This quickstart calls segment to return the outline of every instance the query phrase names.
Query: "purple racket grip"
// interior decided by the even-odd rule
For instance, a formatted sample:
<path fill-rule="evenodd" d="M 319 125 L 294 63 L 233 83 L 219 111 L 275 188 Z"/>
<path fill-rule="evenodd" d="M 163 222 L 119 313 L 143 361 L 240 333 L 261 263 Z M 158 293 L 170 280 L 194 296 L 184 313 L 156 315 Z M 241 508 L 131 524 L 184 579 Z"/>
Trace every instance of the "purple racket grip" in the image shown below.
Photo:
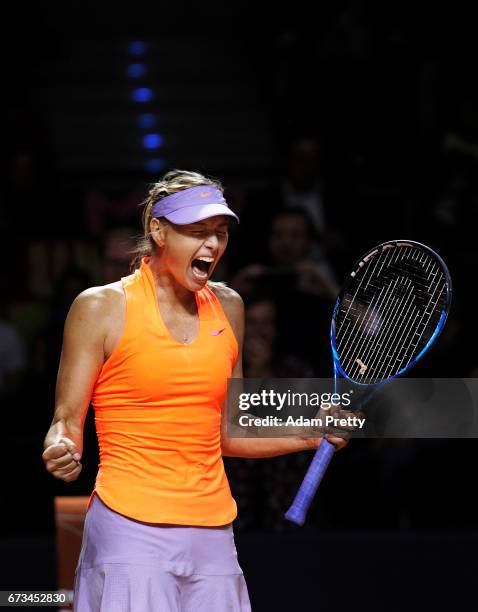
<path fill-rule="evenodd" d="M 324 439 L 323 439 L 310 465 L 299 490 L 291 506 L 285 515 L 285 518 L 301 526 L 304 524 L 309 507 L 320 483 L 335 452 L 335 446 Z"/>

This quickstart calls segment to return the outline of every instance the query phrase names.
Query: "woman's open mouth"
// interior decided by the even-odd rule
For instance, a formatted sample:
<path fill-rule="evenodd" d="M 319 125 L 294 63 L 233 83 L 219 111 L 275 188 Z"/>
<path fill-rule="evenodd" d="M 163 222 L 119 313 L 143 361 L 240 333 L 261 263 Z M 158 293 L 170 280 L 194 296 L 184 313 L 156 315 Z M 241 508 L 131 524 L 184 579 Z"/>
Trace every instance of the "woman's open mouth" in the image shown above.
<path fill-rule="evenodd" d="M 192 269 L 192 273 L 195 278 L 199 280 L 204 280 L 208 278 L 210 268 L 215 258 L 209 257 L 194 258 L 191 265 Z"/>

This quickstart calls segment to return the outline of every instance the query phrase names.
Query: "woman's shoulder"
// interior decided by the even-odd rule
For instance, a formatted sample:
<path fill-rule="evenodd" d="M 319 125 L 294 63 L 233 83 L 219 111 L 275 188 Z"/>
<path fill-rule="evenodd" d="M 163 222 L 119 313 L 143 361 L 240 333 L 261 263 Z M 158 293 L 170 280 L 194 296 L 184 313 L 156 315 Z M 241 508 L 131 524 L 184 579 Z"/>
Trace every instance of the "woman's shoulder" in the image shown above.
<path fill-rule="evenodd" d="M 119 290 L 118 283 L 96 287 L 89 287 L 76 296 L 71 305 L 65 321 L 63 346 L 70 347 L 75 353 L 86 346 L 94 355 L 94 351 L 104 351 L 106 338 L 111 337 L 121 323 L 123 318 L 122 314 L 123 310 Z"/>
<path fill-rule="evenodd" d="M 103 347 L 105 360 L 110 356 L 122 333 L 126 314 L 126 300 L 121 280 L 109 284 L 89 288 L 80 293 L 75 299 L 71 307 L 67 319 L 71 322 L 69 327 L 81 329 L 83 337 L 96 337 L 100 339 Z"/>
<path fill-rule="evenodd" d="M 207 285 L 209 289 L 213 292 L 220 302 L 223 309 L 227 309 L 239 313 L 243 313 L 244 309 L 244 303 L 239 293 L 222 282 L 214 282 L 210 281 Z"/>
<path fill-rule="evenodd" d="M 207 286 L 212 291 L 219 301 L 224 312 L 235 334 L 236 338 L 241 345 L 244 329 L 244 303 L 239 293 L 229 287 L 224 283 L 212 282 L 208 282 Z"/>
<path fill-rule="evenodd" d="M 109 316 L 123 309 L 125 301 L 125 296 L 121 281 L 117 281 L 106 285 L 91 287 L 84 290 L 76 297 L 72 305 L 75 310 L 80 311 L 85 315 L 96 316 L 102 315 Z"/>

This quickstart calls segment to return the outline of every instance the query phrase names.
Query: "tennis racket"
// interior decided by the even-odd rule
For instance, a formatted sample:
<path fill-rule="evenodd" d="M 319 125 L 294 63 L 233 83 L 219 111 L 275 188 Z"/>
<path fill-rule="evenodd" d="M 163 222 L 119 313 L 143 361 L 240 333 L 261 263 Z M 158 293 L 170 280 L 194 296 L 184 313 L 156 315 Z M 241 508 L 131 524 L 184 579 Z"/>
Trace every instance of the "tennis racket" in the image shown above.
<path fill-rule="evenodd" d="M 451 302 L 452 288 L 449 272 L 443 260 L 429 247 L 413 241 L 397 240 L 384 243 L 371 250 L 358 261 L 347 278 L 334 307 L 331 326 L 331 344 L 336 392 L 341 378 L 367 389 L 362 398 L 361 403 L 379 387 L 388 381 L 406 373 L 420 360 L 435 342 L 445 323 Z M 303 525 L 310 504 L 330 462 L 336 448 L 324 438 L 314 457 L 291 507 L 285 515 L 287 519 L 299 525 Z"/>

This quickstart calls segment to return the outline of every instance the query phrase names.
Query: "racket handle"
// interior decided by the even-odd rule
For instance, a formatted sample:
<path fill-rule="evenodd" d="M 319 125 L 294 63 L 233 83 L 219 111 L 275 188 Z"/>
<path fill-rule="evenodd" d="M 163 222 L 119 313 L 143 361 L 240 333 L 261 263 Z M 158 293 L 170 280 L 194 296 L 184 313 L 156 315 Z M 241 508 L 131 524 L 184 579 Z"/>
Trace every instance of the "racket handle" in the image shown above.
<path fill-rule="evenodd" d="M 324 438 L 315 454 L 296 496 L 291 506 L 285 515 L 285 518 L 301 526 L 304 524 L 307 512 L 318 487 L 325 473 L 335 451 L 335 446 Z"/>

